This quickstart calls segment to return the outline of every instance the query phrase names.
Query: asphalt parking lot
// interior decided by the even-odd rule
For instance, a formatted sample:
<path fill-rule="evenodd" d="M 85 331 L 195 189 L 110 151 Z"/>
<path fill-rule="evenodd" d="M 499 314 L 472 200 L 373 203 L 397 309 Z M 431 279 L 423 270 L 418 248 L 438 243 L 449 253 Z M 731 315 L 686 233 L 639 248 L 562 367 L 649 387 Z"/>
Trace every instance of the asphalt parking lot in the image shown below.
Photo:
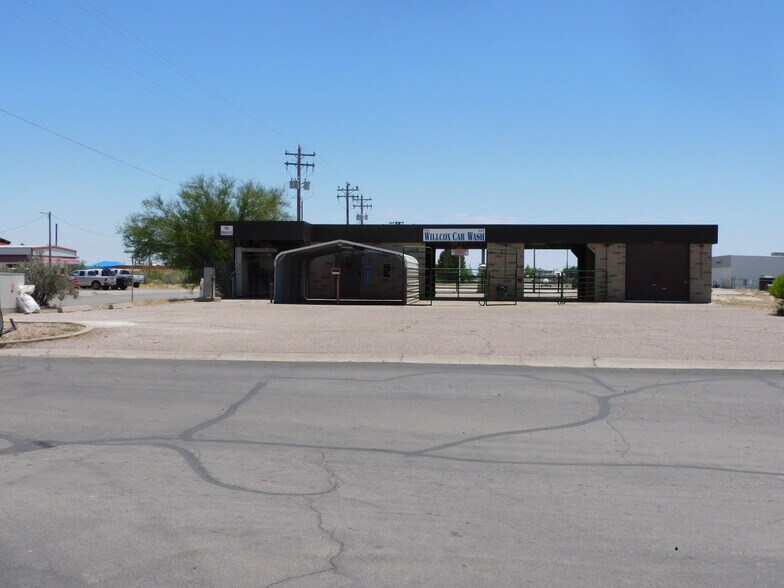
<path fill-rule="evenodd" d="M 488 307 L 452 301 L 416 307 L 274 305 L 259 300 L 158 302 L 18 318 L 23 322 L 76 321 L 92 329 L 80 336 L 0 348 L 0 573 L 3 586 L 398 586 L 403 585 L 776 586 L 784 568 L 781 485 L 784 480 L 784 321 L 762 306 L 726 305 L 530 303 Z"/>
<path fill-rule="evenodd" d="M 570 585 L 591 586 L 770 586 L 779 584 L 784 563 L 782 402 L 784 381 L 782 372 L 576 369 L 443 365 L 223 362 L 96 359 L 2 358 L 0 372 L 0 576 L 3 586 L 392 586 L 413 585 L 468 586 Z"/>

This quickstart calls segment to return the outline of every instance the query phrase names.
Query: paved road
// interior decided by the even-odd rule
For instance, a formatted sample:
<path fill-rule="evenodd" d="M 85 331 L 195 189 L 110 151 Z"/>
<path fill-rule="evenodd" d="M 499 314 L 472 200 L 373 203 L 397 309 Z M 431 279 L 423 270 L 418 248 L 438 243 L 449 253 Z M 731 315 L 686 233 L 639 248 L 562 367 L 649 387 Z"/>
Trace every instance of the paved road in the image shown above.
<path fill-rule="evenodd" d="M 469 586 L 566 585 L 595 586 L 768 586 L 780 584 L 784 567 L 784 375 L 780 372 L 686 372 L 417 365 L 193 362 L 23 358 L 4 357 L 0 361 L 0 572 L 3 586 L 391 586 L 414 585 Z"/>
<path fill-rule="evenodd" d="M 96 291 L 89 289 L 80 289 L 78 298 L 68 297 L 61 302 L 63 307 L 81 305 L 104 305 L 122 302 L 131 302 L 131 295 L 135 301 L 162 299 L 191 299 L 198 296 L 198 290 L 191 294 L 191 289 L 179 288 L 141 288 L 123 290 L 102 290 Z M 59 301 L 55 300 L 53 304 L 60 305 Z"/>

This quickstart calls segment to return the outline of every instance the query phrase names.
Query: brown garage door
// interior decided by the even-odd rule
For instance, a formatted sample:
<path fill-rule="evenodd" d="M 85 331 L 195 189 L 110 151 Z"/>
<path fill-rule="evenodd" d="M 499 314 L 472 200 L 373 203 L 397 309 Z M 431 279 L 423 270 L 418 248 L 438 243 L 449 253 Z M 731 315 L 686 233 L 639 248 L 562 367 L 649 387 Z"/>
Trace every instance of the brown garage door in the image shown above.
<path fill-rule="evenodd" d="M 650 244 L 633 244 L 627 244 L 626 253 L 626 300 L 635 300 L 689 301 L 689 244 L 656 243 Z"/>

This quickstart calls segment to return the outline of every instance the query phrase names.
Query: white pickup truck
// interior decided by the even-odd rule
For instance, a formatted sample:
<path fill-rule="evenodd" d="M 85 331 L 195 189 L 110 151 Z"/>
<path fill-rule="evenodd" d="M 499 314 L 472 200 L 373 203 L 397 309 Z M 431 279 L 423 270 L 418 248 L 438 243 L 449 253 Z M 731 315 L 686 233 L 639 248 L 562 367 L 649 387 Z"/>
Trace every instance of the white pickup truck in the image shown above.
<path fill-rule="evenodd" d="M 114 270 L 106 268 L 102 269 L 96 268 L 76 270 L 68 274 L 80 288 L 91 288 L 94 290 L 104 289 L 102 290 L 115 289 L 118 287 L 117 280 Z"/>
<path fill-rule="evenodd" d="M 134 274 L 129 270 L 125 269 L 117 269 L 117 276 L 122 276 L 128 279 L 132 278 L 133 282 L 133 287 L 138 288 L 144 281 L 144 275 Z"/>

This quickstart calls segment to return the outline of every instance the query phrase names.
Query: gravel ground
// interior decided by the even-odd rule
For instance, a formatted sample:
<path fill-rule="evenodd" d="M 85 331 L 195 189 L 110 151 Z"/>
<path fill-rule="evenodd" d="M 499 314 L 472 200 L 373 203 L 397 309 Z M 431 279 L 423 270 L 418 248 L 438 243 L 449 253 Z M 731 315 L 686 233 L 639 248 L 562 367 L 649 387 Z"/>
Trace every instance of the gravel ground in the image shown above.
<path fill-rule="evenodd" d="M 23 345 L 29 350 L 51 350 L 55 355 L 175 356 L 191 353 L 211 354 L 225 358 L 232 354 L 262 354 L 276 358 L 335 356 L 343 359 L 400 361 L 404 358 L 421 357 L 448 362 L 514 363 L 523 358 L 578 358 L 586 362 L 600 358 L 719 362 L 784 362 L 784 319 L 771 314 L 773 306 L 751 293 L 751 301 L 737 301 L 746 295 L 723 291 L 718 295 L 729 303 L 704 305 L 639 303 L 525 303 L 484 307 L 469 302 L 439 302 L 429 306 L 274 305 L 262 300 L 236 300 L 207 303 L 185 302 L 86 312 L 19 317 L 18 321 L 77 321 L 95 327 L 92 332 L 78 337 Z"/>
<path fill-rule="evenodd" d="M 28 322 L 23 319 L 20 321 L 15 319 L 17 329 L 3 335 L 0 341 L 0 346 L 6 343 L 57 336 L 73 333 L 82 329 L 78 324 L 57 322 Z"/>

